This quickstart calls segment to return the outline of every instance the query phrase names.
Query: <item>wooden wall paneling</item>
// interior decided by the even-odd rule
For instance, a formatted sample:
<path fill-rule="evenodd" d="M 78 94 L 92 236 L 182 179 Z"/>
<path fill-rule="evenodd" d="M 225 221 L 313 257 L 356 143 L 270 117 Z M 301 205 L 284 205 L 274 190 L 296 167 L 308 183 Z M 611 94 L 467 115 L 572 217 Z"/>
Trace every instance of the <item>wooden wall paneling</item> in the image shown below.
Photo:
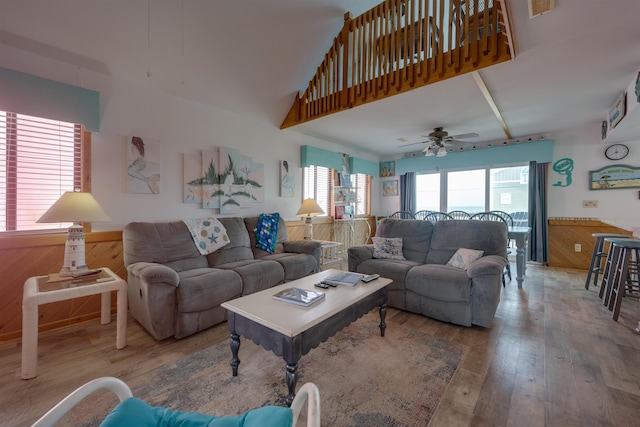
<path fill-rule="evenodd" d="M 50 236 L 40 239 L 29 236 L 2 239 L 0 243 L 0 257 L 3 261 L 0 265 L 0 296 L 0 342 L 21 337 L 23 284 L 29 277 L 49 274 L 60 270 L 64 257 L 64 236 L 60 235 L 54 238 Z M 74 300 L 43 305 L 39 307 L 39 327 L 41 331 L 53 329 L 73 323 L 100 318 L 100 296 L 91 296 Z M 126 270 L 123 265 L 122 250 L 122 232 L 87 233 L 86 241 L 87 262 L 90 267 L 107 267 L 126 279 Z M 116 298 L 112 298 L 112 312 L 115 313 Z"/>
<path fill-rule="evenodd" d="M 590 220 L 550 219 L 548 223 L 549 241 L 549 267 L 558 267 L 588 270 L 595 242 L 595 238 L 591 237 L 593 233 L 615 233 L 632 235 L 632 233 L 604 223 L 598 220 Z M 575 252 L 574 248 L 575 244 L 580 244 L 582 249 L 581 252 Z"/>

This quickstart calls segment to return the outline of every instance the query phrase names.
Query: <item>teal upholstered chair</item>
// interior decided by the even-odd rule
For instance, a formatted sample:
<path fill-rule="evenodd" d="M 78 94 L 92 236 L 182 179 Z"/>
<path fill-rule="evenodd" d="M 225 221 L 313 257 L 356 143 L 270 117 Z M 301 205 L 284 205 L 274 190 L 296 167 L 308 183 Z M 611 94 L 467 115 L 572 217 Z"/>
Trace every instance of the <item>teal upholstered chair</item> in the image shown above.
<path fill-rule="evenodd" d="M 101 423 L 100 427 L 168 427 L 172 426 L 189 427 L 290 427 L 294 427 L 302 409 L 304 402 L 308 399 L 307 426 L 320 427 L 320 409 L 319 392 L 317 386 L 312 383 L 306 383 L 298 391 L 292 403 L 290 408 L 275 406 L 266 406 L 254 409 L 237 416 L 214 416 L 159 407 L 151 407 L 141 400 L 134 398 L 131 391 L 127 385 L 119 379 L 111 377 L 102 377 L 87 383 L 75 390 L 31 426 L 40 427 L 53 425 L 73 407 L 83 399 L 92 393 L 100 389 L 110 389 L 118 396 L 120 402 Z"/>

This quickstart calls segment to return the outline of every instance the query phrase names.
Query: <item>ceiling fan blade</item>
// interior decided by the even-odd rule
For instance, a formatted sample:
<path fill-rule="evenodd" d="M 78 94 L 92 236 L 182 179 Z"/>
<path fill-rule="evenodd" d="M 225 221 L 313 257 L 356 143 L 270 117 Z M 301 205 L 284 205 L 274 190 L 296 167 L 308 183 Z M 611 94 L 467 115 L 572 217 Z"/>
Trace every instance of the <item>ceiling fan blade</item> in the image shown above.
<path fill-rule="evenodd" d="M 480 136 L 476 133 L 465 133 L 467 134 L 463 134 L 448 136 L 445 138 L 452 140 L 459 139 L 463 139 L 476 137 Z"/>
<path fill-rule="evenodd" d="M 421 144 L 423 144 L 431 141 L 419 141 L 421 142 L 417 142 L 405 144 L 399 146 L 399 148 L 411 146 Z"/>
<path fill-rule="evenodd" d="M 444 141 L 445 145 L 450 146 L 458 145 L 469 146 L 474 144 L 474 143 L 469 141 L 465 141 L 450 139 L 448 139 Z"/>

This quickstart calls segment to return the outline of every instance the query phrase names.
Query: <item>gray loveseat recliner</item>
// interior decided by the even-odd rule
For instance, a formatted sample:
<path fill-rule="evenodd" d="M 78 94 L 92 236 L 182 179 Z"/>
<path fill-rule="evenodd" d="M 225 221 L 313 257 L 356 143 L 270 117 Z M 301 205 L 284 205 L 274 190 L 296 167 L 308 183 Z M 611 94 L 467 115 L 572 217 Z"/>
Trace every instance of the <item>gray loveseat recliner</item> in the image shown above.
<path fill-rule="evenodd" d="M 500 299 L 503 271 L 506 264 L 507 228 L 505 223 L 490 221 L 460 220 L 438 221 L 383 219 L 376 230 L 376 237 L 403 238 L 403 260 L 373 258 L 374 250 L 373 245 L 356 246 L 348 249 L 348 263 L 350 271 L 368 274 L 376 273 L 394 281 L 389 287 L 389 306 L 430 317 L 439 320 L 466 326 L 476 325 L 490 327 Z M 484 251 L 483 256 L 475 261 L 465 270 L 445 265 L 459 248 L 464 248 Z"/>
<path fill-rule="evenodd" d="M 200 331 L 226 320 L 226 312 L 220 305 L 226 301 L 318 272 L 321 253 L 320 242 L 307 240 L 289 241 L 285 222 L 280 218 L 275 252 L 271 254 L 256 247 L 255 231 L 259 217 L 217 217 L 226 230 L 230 243 L 208 255 L 201 255 L 196 246 L 185 223 L 181 221 L 152 223 L 144 222 L 134 222 L 126 225 L 123 232 L 124 263 L 128 273 L 128 293 L 130 313 L 155 339 L 160 340 L 170 337 L 182 338 Z"/>

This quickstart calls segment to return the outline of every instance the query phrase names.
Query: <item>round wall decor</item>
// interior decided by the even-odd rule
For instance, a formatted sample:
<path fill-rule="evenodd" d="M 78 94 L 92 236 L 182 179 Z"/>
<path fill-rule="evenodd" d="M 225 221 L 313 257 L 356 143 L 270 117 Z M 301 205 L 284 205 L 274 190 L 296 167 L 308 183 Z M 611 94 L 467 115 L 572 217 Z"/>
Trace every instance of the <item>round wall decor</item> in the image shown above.
<path fill-rule="evenodd" d="M 605 157 L 610 160 L 620 160 L 626 157 L 629 153 L 629 149 L 626 145 L 622 144 L 614 144 L 606 148 L 605 153 Z"/>

